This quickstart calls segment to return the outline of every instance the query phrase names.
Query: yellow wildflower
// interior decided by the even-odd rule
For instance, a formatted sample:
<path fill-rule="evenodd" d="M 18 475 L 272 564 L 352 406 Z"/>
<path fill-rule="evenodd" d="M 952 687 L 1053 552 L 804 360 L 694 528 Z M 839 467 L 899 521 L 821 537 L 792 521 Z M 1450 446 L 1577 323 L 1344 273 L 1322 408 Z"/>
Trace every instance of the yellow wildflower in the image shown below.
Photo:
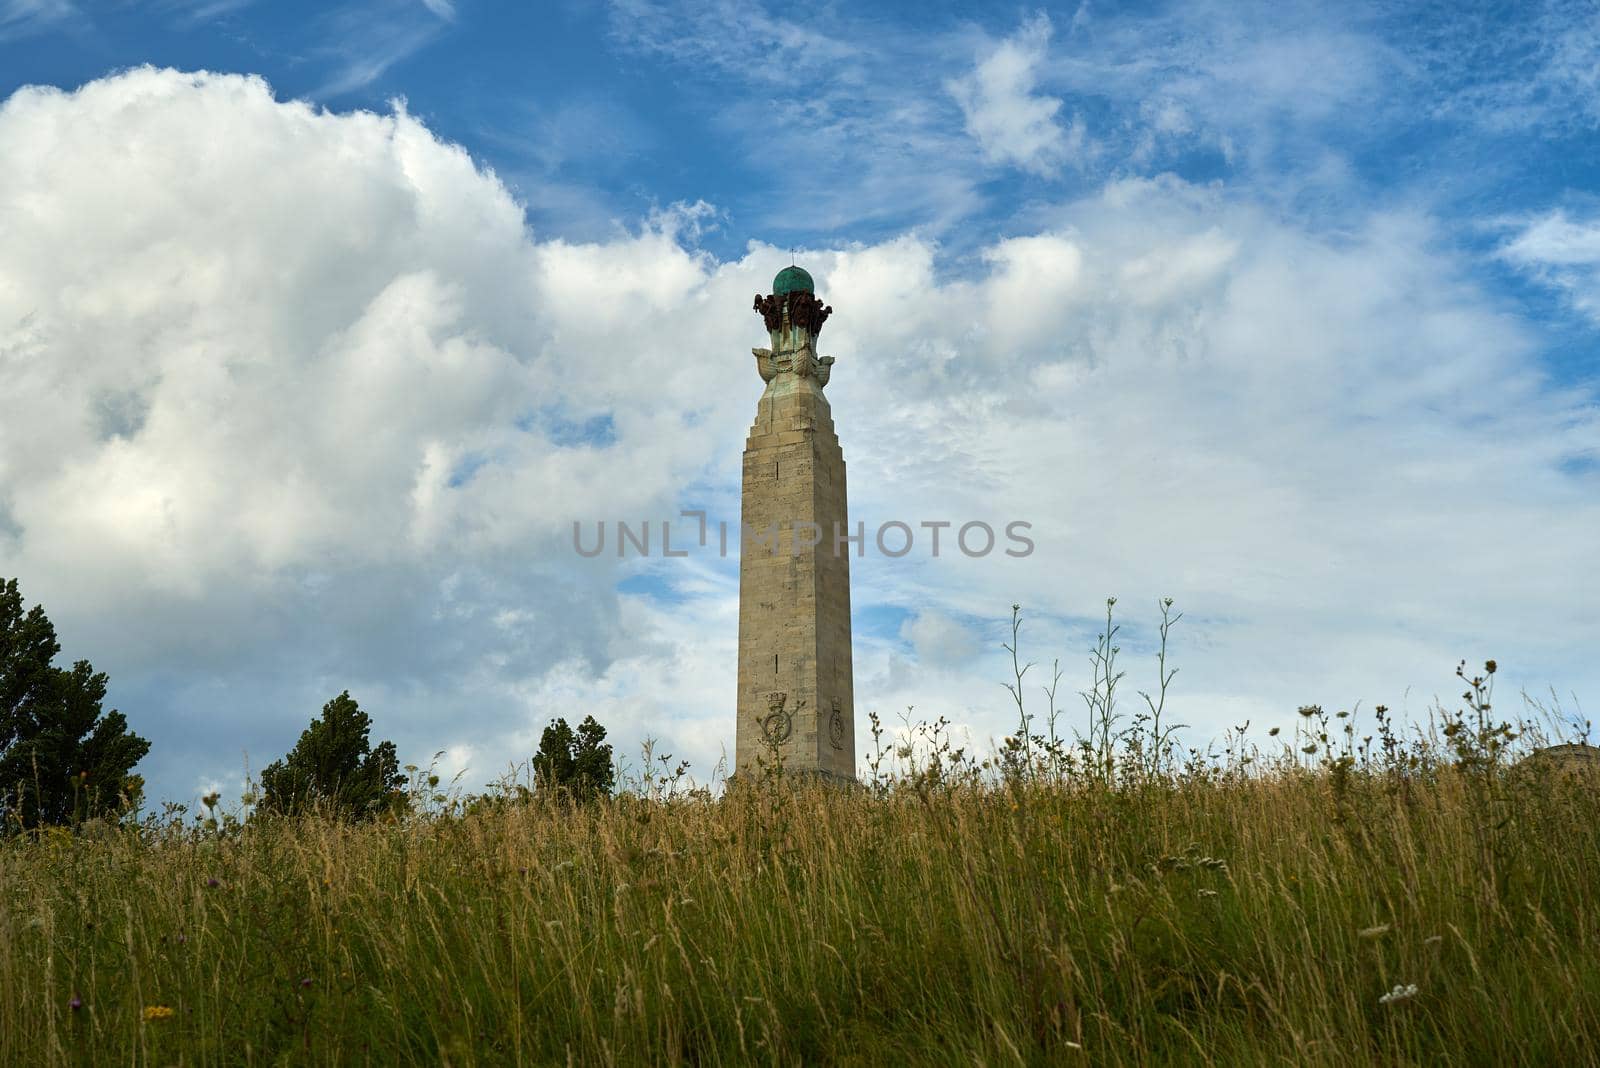
<path fill-rule="evenodd" d="M 174 1014 L 174 1010 L 171 1007 L 164 1005 L 152 1005 L 146 1007 L 143 1012 L 143 1017 L 146 1022 L 171 1018 Z"/>

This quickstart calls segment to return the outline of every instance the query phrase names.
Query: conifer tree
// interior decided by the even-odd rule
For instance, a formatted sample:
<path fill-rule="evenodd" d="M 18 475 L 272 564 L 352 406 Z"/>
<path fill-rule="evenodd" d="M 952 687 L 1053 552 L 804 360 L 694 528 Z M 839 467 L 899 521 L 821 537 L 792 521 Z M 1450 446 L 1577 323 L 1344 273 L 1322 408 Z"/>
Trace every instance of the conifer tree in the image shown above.
<path fill-rule="evenodd" d="M 539 752 L 531 760 L 538 786 L 548 790 L 562 790 L 576 800 L 587 800 L 610 792 L 614 784 L 612 747 L 604 742 L 607 730 L 591 716 L 586 716 L 575 733 L 563 718 L 558 718 L 543 731 Z"/>
<path fill-rule="evenodd" d="M 97 673 L 86 659 L 65 670 L 52 664 L 60 648 L 53 625 L 38 604 L 24 614 L 18 585 L 15 579 L 0 582 L 0 815 L 8 830 L 70 823 L 93 817 L 120 814 L 138 808 L 144 781 L 131 770 L 149 752 L 150 742 L 130 732 L 121 712 L 101 710 L 109 682 L 106 673 Z"/>
<path fill-rule="evenodd" d="M 285 758 L 266 767 L 261 773 L 262 811 L 286 814 L 320 811 L 343 819 L 364 820 L 405 807 L 405 777 L 399 767 L 396 748 L 390 740 L 373 747 L 369 741 L 371 718 L 346 691 L 324 705 L 320 718 L 314 719 Z"/>

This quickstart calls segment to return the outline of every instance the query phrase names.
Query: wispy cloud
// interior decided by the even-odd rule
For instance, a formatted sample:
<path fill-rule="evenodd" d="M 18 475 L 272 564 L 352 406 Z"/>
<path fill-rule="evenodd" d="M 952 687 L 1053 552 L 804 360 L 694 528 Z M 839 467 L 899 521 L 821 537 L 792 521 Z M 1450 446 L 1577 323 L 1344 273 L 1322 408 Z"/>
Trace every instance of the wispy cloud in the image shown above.
<path fill-rule="evenodd" d="M 157 8 L 171 13 L 180 24 L 192 26 L 227 17 L 250 7 L 257 0 L 158 0 Z"/>
<path fill-rule="evenodd" d="M 810 74 L 872 51 L 867 41 L 856 43 L 807 21 L 803 22 L 769 12 L 763 4 L 723 0 L 687 5 L 662 3 L 657 0 L 610 0 L 610 23 L 614 38 L 628 48 L 652 52 L 677 61 L 690 63 L 747 81 L 806 83 Z M 827 92 L 827 84 L 811 82 L 808 92 Z"/>
<path fill-rule="evenodd" d="M 0 41 L 28 36 L 48 29 L 78 14 L 77 6 L 69 0 L 0 0 Z"/>
<path fill-rule="evenodd" d="M 1081 7 L 1067 35 L 1037 67 L 1039 83 L 1070 99 L 1092 105 L 1101 117 L 1092 130 L 1107 168 L 1113 172 L 1131 166 L 1147 174 L 1166 169 L 1196 150 L 1223 157 L 1235 177 L 1242 180 L 1317 167 L 1330 144 L 1358 144 L 1403 111 L 1403 103 L 1390 99 L 1402 61 L 1364 10 L 1293 2 L 1274 6 L 1197 1 L 1147 10 L 1097 13 Z"/>
<path fill-rule="evenodd" d="M 704 106 L 716 131 L 752 171 L 761 174 L 772 186 L 741 215 L 749 222 L 780 231 L 797 224 L 791 205 L 804 201 L 807 229 L 826 231 L 904 226 L 912 218 L 939 231 L 976 211 L 985 168 L 973 143 L 961 128 L 961 112 L 941 84 L 972 60 L 971 41 L 936 33 L 916 33 L 831 10 L 826 18 L 796 20 L 761 3 L 722 2 L 687 7 L 644 0 L 612 0 L 610 25 L 613 39 L 623 50 L 667 60 L 683 74 L 688 98 Z"/>
<path fill-rule="evenodd" d="M 1083 149 L 1085 134 L 1082 120 L 1076 119 L 1066 128 L 1056 121 L 1063 101 L 1035 93 L 1038 70 L 1044 60 L 1051 34 L 1051 21 L 1042 11 L 1024 23 L 1017 32 L 990 49 L 970 74 L 946 81 L 946 88 L 958 102 L 965 117 L 967 131 L 977 140 L 988 162 L 1010 163 L 1041 174 L 1053 173 L 1064 161 L 1077 157 Z"/>
<path fill-rule="evenodd" d="M 1447 18 L 1419 21 L 1409 26 L 1404 49 L 1417 80 L 1411 87 L 1415 97 L 1433 117 L 1466 123 L 1498 133 L 1539 132 L 1561 134 L 1600 127 L 1600 9 L 1586 0 L 1534 0 L 1509 12 L 1469 5 L 1451 6 Z"/>
<path fill-rule="evenodd" d="M 380 79 L 392 68 L 437 40 L 454 17 L 454 6 L 446 0 L 434 0 L 419 6 L 408 0 L 368 0 L 334 10 L 322 18 L 324 32 L 329 42 L 322 50 L 323 54 L 336 58 L 336 69 L 333 75 L 313 92 L 312 96 L 321 99 L 335 98 L 370 85 Z M 440 7 L 450 13 L 441 15 Z"/>
<path fill-rule="evenodd" d="M 1067 193 L 1119 173 L 1157 174 L 1196 151 L 1222 157 L 1240 178 L 1281 181 L 1286 169 L 1304 181 L 1341 182 L 1348 175 L 1327 144 L 1329 131 L 1386 122 L 1404 106 L 1385 100 L 1385 81 L 1401 60 L 1360 14 L 1330 14 L 1307 4 L 1243 11 L 1209 0 L 1128 14 L 1098 15 L 1086 4 L 1058 24 L 1042 11 L 992 31 L 938 17 L 896 22 L 831 8 L 800 24 L 758 3 L 722 4 L 690 13 L 648 0 L 613 0 L 611 34 L 623 47 L 668 59 L 702 95 L 712 120 L 773 182 L 803 184 L 819 228 L 866 226 L 885 219 L 943 234 L 995 202 L 995 180 L 1064 179 Z M 998 165 L 1021 173 L 996 175 Z"/>
<path fill-rule="evenodd" d="M 1358 217 L 1382 191 L 1422 204 L 1465 203 L 1518 166 L 1526 153 L 1486 153 L 1465 141 L 1488 129 L 1504 136 L 1573 136 L 1600 123 L 1600 18 L 1592 4 L 1544 0 L 1526 17 L 1370 3 L 1331 6 L 1296 0 L 1275 4 L 1206 0 L 1104 10 L 1088 5 L 1010 22 L 959 23 L 937 13 L 909 20 L 826 6 L 801 19 L 760 0 L 683 8 L 644 0 L 614 0 L 612 37 L 625 48 L 669 60 L 726 143 L 770 183 L 768 204 L 805 194 L 816 229 L 916 226 L 962 245 L 961 224 L 988 214 L 1038 210 L 1038 180 L 1056 180 L 1067 194 L 1120 175 L 1198 174 L 1342 228 Z"/>
<path fill-rule="evenodd" d="M 1586 218 L 1573 219 L 1560 208 L 1524 223 L 1519 232 L 1501 247 L 1498 254 L 1506 261 L 1522 269 L 1540 281 L 1561 291 L 1576 310 L 1600 325 L 1600 212 Z"/>

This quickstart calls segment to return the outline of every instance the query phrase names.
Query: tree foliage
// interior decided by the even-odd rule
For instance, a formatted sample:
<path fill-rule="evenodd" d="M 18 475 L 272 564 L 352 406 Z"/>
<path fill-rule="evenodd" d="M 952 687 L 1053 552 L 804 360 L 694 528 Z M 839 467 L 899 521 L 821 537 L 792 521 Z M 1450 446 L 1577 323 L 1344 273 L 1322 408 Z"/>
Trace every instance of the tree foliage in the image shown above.
<path fill-rule="evenodd" d="M 532 759 L 532 766 L 538 785 L 543 789 L 563 791 L 575 799 L 583 800 L 609 793 L 614 785 L 612 747 L 604 742 L 606 731 L 592 716 L 587 716 L 573 732 L 564 719 L 558 718 L 543 731 L 539 751 Z"/>
<path fill-rule="evenodd" d="M 68 670 L 52 664 L 60 649 L 54 627 L 39 604 L 24 613 L 17 581 L 0 581 L 0 813 L 9 827 L 29 828 L 121 813 L 137 807 L 144 783 L 131 770 L 149 751 L 150 742 L 129 732 L 125 717 L 118 711 L 102 712 L 108 684 L 107 674 L 95 672 L 89 662 L 81 659 Z"/>
<path fill-rule="evenodd" d="M 366 820 L 405 806 L 405 776 L 400 770 L 394 743 L 385 740 L 374 747 L 369 742 L 371 720 L 346 690 L 323 706 L 321 717 L 314 719 L 285 758 L 266 767 L 261 774 L 261 809 L 282 814 L 297 814 L 317 810 L 345 819 Z"/>

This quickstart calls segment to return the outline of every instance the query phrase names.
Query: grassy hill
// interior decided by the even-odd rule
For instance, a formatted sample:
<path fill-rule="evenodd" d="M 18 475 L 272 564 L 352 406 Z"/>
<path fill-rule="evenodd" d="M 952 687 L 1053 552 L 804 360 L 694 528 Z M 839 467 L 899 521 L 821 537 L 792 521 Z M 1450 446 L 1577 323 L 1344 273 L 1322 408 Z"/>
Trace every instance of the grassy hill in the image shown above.
<path fill-rule="evenodd" d="M 313 819 L 68 831 L 0 842 L 0 1064 L 241 1064 L 1563 1064 L 1594 1063 L 1600 1005 L 1600 782 L 1582 766 L 1549 761 L 1520 774 L 1461 757 L 1461 747 L 1421 742 L 1342 755 L 1324 745 L 1312 763 L 1290 746 L 1275 760 L 1192 761 L 1159 777 L 1084 760 L 976 765 L 936 745 L 910 768 L 853 791 L 793 780 L 747 782 L 716 797 L 660 784 L 586 807 L 504 798 L 360 827 Z"/>

